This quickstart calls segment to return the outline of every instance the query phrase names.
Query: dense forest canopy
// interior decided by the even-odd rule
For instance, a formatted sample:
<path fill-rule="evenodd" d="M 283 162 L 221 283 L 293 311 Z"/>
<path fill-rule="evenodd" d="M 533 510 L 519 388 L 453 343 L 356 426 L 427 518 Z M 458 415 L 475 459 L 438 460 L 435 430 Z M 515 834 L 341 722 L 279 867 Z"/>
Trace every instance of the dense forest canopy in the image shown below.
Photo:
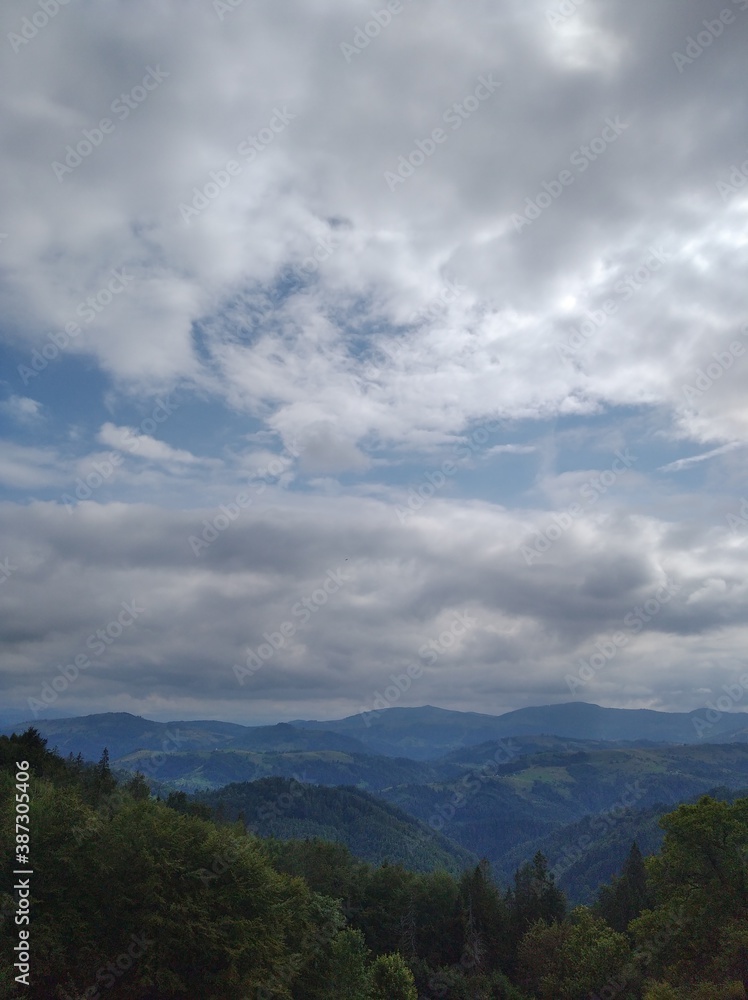
<path fill-rule="evenodd" d="M 619 875 L 600 889 L 594 906 L 569 908 L 541 851 L 520 865 L 504 888 L 498 885 L 486 860 L 455 874 L 442 869 L 418 872 L 388 861 L 376 866 L 355 857 L 345 845 L 316 838 L 283 840 L 256 836 L 232 810 L 232 802 L 208 804 L 174 793 L 165 802 L 153 797 L 141 775 L 117 782 L 105 753 L 96 765 L 50 751 L 38 731 L 0 738 L 2 968 L 0 998 L 169 1000 L 263 998 L 279 1000 L 593 1000 L 711 1000 L 746 997 L 748 982 L 748 798 L 727 803 L 708 797 L 680 806 L 663 819 L 664 838 L 660 852 L 645 859 L 635 843 Z M 33 856 L 30 937 L 33 973 L 29 987 L 16 982 L 13 951 L 18 939 L 18 899 L 13 889 L 13 826 L 15 763 L 29 762 L 31 851 Z"/>

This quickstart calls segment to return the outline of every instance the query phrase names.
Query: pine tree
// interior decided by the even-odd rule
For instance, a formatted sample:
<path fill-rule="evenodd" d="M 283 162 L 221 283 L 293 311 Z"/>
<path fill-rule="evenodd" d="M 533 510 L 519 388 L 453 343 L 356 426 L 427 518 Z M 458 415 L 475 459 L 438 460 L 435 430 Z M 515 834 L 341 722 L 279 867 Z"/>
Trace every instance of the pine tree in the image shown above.
<path fill-rule="evenodd" d="M 509 917 L 507 907 L 493 880 L 488 860 L 484 858 L 474 870 L 463 875 L 461 887 L 465 917 L 465 949 L 474 961 L 476 971 L 490 971 L 502 967 L 508 959 L 506 944 L 509 927 Z"/>
<path fill-rule="evenodd" d="M 613 879 L 610 885 L 601 887 L 595 910 L 615 930 L 621 932 L 626 931 L 630 922 L 640 916 L 643 910 L 649 908 L 650 900 L 646 880 L 646 871 L 643 857 L 637 843 L 634 841 L 620 876 Z"/>

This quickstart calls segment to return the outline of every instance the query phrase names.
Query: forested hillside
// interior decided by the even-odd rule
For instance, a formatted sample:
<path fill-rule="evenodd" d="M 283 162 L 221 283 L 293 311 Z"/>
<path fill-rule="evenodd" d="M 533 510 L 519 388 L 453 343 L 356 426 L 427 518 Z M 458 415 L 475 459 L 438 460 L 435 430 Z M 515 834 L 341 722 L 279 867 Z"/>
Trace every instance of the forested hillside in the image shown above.
<path fill-rule="evenodd" d="M 719 1000 L 746 998 L 748 967 L 748 798 L 729 803 L 705 797 L 664 816 L 661 852 L 645 861 L 635 844 L 630 848 L 621 875 L 600 891 L 594 907 L 569 909 L 542 852 L 524 860 L 503 888 L 496 884 L 485 861 L 456 876 L 444 871 L 417 873 L 397 864 L 368 865 L 339 843 L 259 838 L 225 811 L 239 806 L 242 790 L 233 790 L 220 812 L 176 794 L 169 803 L 153 799 L 140 775 L 118 785 L 103 754 L 97 766 L 51 753 L 33 729 L 21 736 L 0 737 L 2 908 L 0 998 L 80 1000 L 103 996 L 133 1000 L 235 1000 L 242 998 L 301 1000 L 573 1000 L 615 996 L 625 1000 Z M 18 940 L 19 897 L 14 889 L 12 820 L 16 761 L 27 762 L 30 773 L 30 985 L 16 983 L 13 950 Z M 268 806 L 270 783 L 258 792 Z"/>
<path fill-rule="evenodd" d="M 401 863 L 413 871 L 429 871 L 440 869 L 457 873 L 478 862 L 478 858 L 448 839 L 389 804 L 359 789 L 342 787 L 333 788 L 304 784 L 284 778 L 268 778 L 250 782 L 234 783 L 212 792 L 198 794 L 192 801 L 207 805 L 212 813 L 232 822 L 240 818 L 254 833 L 262 837 L 275 837 L 282 840 L 316 838 L 345 844 L 355 856 L 375 864 L 384 862 Z M 171 793 L 167 802 L 187 809 L 191 801 L 182 793 Z"/>

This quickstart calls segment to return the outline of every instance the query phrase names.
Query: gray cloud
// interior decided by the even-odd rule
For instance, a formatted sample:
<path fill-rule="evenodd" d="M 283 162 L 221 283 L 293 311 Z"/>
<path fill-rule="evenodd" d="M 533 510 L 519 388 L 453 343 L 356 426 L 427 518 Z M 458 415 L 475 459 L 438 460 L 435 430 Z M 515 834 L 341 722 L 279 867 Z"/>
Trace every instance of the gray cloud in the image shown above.
<path fill-rule="evenodd" d="M 738 445 L 748 429 L 745 389 L 748 307 L 745 296 L 744 69 L 748 16 L 742 0 L 586 4 L 559 23 L 549 23 L 547 0 L 516 6 L 436 0 L 424 14 L 412 3 L 354 57 L 340 49 L 371 16 L 371 4 L 341 0 L 243 3 L 224 17 L 199 0 L 120 0 L 104 5 L 66 5 L 21 43 L 13 40 L 36 5 L 2 9 L 0 152 L 2 340 L 29 360 L 46 348 L 41 370 L 8 375 L 8 415 L 37 414 L 37 388 L 64 356 L 89 361 L 112 382 L 111 396 L 138 404 L 163 391 L 225 404 L 232 417 L 263 428 L 249 448 L 207 456 L 113 417 L 97 424 L 98 441 L 123 459 L 93 500 L 68 509 L 61 499 L 106 453 L 78 454 L 65 436 L 8 441 L 0 465 L 2 484 L 33 495 L 0 509 L 7 556 L 18 568 L 0 584 L 4 690 L 8 704 L 21 707 L 132 600 L 146 608 L 51 706 L 56 712 L 121 708 L 159 717 L 212 714 L 240 720 L 352 712 L 463 611 L 478 621 L 414 683 L 410 700 L 497 711 L 535 700 L 568 698 L 565 673 L 671 577 L 682 587 L 583 692 L 588 700 L 673 708 L 696 707 L 701 690 L 739 661 L 745 638 L 745 539 L 725 526 L 746 487 Z M 470 486 L 445 488 L 404 522 L 395 515 L 406 491 L 393 472 L 406 455 L 434 468 L 477 426 L 500 417 L 517 443 L 487 442 L 487 458 L 537 457 L 535 480 L 506 507 L 470 498 Z M 709 467 L 714 495 L 689 493 L 638 464 L 562 529 L 556 520 L 628 442 L 632 426 L 647 447 L 680 442 L 687 457 L 654 459 L 660 474 Z M 353 576 L 241 687 L 231 669 L 272 632 L 340 565 Z M 270 486 L 197 554 L 191 544 L 243 490 L 271 451 L 300 449 Z M 580 429 L 524 443 L 512 433 L 524 419 L 560 419 L 589 417 Z M 735 17 L 691 63 L 674 59 L 726 6 Z M 573 439 L 596 453 L 568 471 L 558 457 Z M 471 99 L 486 76 L 502 84 L 486 97 Z M 552 544 L 530 562 L 523 551 L 541 538 Z M 45 490 L 61 491 L 57 504 L 32 501 Z M 111 294 L 112 270 L 133 277 Z M 152 90 L 137 90 L 149 72 L 161 80 Z M 141 442 L 139 454 L 126 451 L 127 433 Z M 426 142 L 438 127 L 446 140 Z"/>
<path fill-rule="evenodd" d="M 443 650 L 412 691 L 413 704 L 450 698 L 475 710 L 507 708 L 537 690 L 562 695 L 565 675 L 578 658 L 595 652 L 594 642 L 617 630 L 671 579 L 681 588 L 639 630 L 609 672 L 648 687 L 650 703 L 668 704 L 673 645 L 680 649 L 679 676 L 693 677 L 718 634 L 725 656 L 744 639 L 747 621 L 744 553 L 737 553 L 727 530 L 709 535 L 709 557 L 696 560 L 682 545 L 670 546 L 668 526 L 651 520 L 585 518 L 558 540 L 539 563 L 527 567 L 516 544 L 527 532 L 526 514 L 477 507 L 466 524 L 459 506 L 442 502 L 411 530 L 399 527 L 388 505 L 340 498 L 313 512 L 278 508 L 245 512 L 196 559 L 186 541 L 215 511 L 167 512 L 151 507 L 81 505 L 72 517 L 54 504 L 2 508 L 3 535 L 12 541 L 7 554 L 18 567 L 1 594 L 5 700 L 20 707 L 79 653 L 89 654 L 91 665 L 54 703 L 55 710 L 78 711 L 107 702 L 150 714 L 199 713 L 201 703 L 219 706 L 231 718 L 288 716 L 296 708 L 324 715 L 336 704 L 353 711 L 407 662 L 424 663 L 423 646 L 441 635 L 459 613 L 476 619 L 463 637 Z M 298 629 L 240 686 L 232 670 L 287 621 Z M 135 622 L 96 656 L 89 637 L 116 618 L 124 601 L 143 607 Z M 702 553 L 708 533 L 701 531 L 690 539 L 690 551 Z M 325 597 L 321 589 L 330 572 L 339 582 Z M 621 691 L 609 700 L 626 703 Z"/>

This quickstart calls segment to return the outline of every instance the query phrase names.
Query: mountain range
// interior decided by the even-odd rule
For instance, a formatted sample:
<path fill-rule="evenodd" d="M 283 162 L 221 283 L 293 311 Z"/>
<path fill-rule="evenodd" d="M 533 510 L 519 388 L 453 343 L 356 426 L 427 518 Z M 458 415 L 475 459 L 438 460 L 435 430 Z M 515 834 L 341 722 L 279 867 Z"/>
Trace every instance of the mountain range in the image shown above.
<path fill-rule="evenodd" d="M 561 885 L 575 901 L 587 901 L 598 885 L 618 870 L 634 836 L 644 851 L 657 849 L 661 840 L 658 817 L 678 803 L 721 788 L 723 796 L 748 787 L 748 714 L 671 713 L 606 708 L 581 703 L 520 709 L 498 717 L 433 708 L 394 708 L 329 722 L 305 721 L 254 727 L 216 721 L 153 722 L 124 712 L 33 722 L 52 749 L 97 761 L 107 746 L 114 771 L 143 773 L 156 793 L 186 792 L 232 819 L 239 815 L 257 834 L 284 839 L 314 837 L 343 842 L 356 854 L 377 864 L 385 859 L 416 867 L 457 869 L 485 856 L 503 879 L 538 849 L 544 852 Z"/>
<path fill-rule="evenodd" d="M 424 706 L 417 708 L 390 708 L 329 721 L 301 720 L 269 726 L 251 727 L 219 721 L 197 721 L 155 722 L 127 713 L 105 713 L 74 718 L 39 720 L 0 728 L 4 734 L 33 725 L 63 753 L 82 753 L 84 757 L 97 758 L 106 744 L 113 759 L 140 749 L 165 750 L 238 749 L 268 751 L 324 749 L 423 760 L 437 759 L 450 751 L 510 737 L 546 734 L 575 739 L 689 744 L 748 741 L 748 713 L 717 713 L 706 707 L 689 713 L 671 713 L 641 709 L 615 709 L 579 702 L 524 708 L 496 716 Z"/>

